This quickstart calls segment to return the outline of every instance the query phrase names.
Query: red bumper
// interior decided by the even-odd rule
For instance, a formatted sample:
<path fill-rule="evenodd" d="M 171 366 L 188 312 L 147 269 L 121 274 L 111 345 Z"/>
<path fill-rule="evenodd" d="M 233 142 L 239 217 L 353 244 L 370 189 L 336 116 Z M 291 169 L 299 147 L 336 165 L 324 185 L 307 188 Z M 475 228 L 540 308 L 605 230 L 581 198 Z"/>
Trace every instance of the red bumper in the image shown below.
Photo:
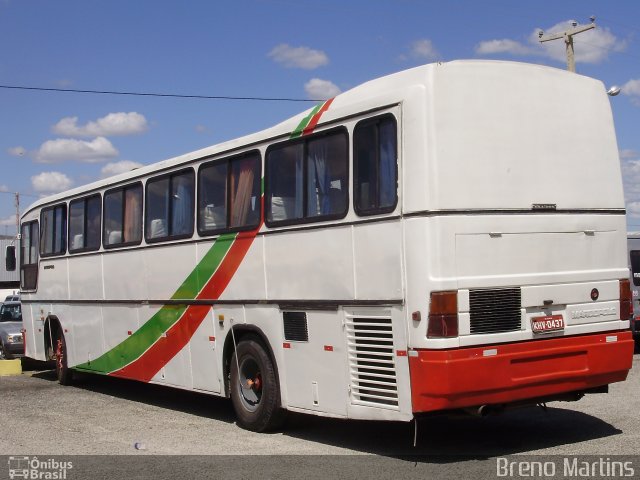
<path fill-rule="evenodd" d="M 630 331 L 597 334 L 448 350 L 417 350 L 418 356 L 410 356 L 410 369 L 413 412 L 424 412 L 492 404 L 501 404 L 587 389 L 625 380 L 631 367 L 634 347 Z"/>

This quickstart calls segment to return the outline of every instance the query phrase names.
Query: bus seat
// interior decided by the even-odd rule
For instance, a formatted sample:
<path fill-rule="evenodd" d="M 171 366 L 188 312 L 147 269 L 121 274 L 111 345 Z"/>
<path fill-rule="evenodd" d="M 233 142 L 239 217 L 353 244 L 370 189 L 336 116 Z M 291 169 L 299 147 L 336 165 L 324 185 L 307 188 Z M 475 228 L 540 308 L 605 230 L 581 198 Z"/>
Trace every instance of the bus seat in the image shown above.
<path fill-rule="evenodd" d="M 121 231 L 117 230 L 114 230 L 109 233 L 108 239 L 108 243 L 109 245 L 121 243 L 122 239 L 122 235 Z"/>
<path fill-rule="evenodd" d="M 164 219 L 152 219 L 150 226 L 150 238 L 162 237 L 167 235 L 166 227 Z"/>
<path fill-rule="evenodd" d="M 74 250 L 82 249 L 84 246 L 84 235 L 82 234 L 78 234 L 74 235 L 71 248 Z"/>

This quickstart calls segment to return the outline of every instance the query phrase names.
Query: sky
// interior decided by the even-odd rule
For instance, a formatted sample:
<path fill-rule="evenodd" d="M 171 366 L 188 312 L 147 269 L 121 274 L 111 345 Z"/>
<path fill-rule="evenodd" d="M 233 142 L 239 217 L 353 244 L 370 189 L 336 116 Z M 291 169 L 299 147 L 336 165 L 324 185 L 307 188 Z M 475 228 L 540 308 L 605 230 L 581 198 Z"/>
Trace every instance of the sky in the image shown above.
<path fill-rule="evenodd" d="M 428 63 L 464 59 L 514 60 L 566 69 L 564 41 L 538 42 L 538 32 L 552 33 L 565 31 L 572 21 L 586 25 L 594 15 L 597 27 L 574 37 L 578 73 L 602 80 L 607 87 L 618 85 L 623 93 L 611 99 L 624 181 L 628 231 L 640 230 L 640 16 L 639 1 L 541 0 L 534 2 L 510 0 L 325 0 L 318 2 L 283 0 L 208 1 L 128 0 L 0 0 L 0 234 L 15 234 L 15 192 L 19 192 L 21 212 L 37 198 L 264 129 L 315 105 L 311 100 L 326 99 L 376 77 Z M 249 97 L 281 100 L 247 100 L 77 93 L 31 88 L 214 97 Z"/>

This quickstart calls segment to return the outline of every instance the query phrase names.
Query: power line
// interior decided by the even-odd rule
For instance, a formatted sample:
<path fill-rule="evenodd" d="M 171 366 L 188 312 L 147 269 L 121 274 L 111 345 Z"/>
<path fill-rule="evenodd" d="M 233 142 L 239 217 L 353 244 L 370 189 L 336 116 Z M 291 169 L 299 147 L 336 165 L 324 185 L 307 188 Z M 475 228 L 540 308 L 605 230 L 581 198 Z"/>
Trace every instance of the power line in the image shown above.
<path fill-rule="evenodd" d="M 156 97 L 194 99 L 228 100 L 243 101 L 253 101 L 310 102 L 317 103 L 327 99 L 307 99 L 280 97 L 228 96 L 192 95 L 144 92 L 115 91 L 101 90 L 66 89 L 60 88 L 32 87 L 17 85 L 0 85 L 0 88 L 5 89 L 50 92 L 74 93 L 95 94 Z"/>

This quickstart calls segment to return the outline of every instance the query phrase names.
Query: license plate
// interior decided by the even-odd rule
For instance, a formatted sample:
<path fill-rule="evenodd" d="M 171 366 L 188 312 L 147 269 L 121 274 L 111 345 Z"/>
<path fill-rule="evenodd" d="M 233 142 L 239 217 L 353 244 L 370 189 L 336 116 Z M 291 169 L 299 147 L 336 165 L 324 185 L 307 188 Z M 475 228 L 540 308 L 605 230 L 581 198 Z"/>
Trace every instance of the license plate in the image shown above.
<path fill-rule="evenodd" d="M 533 333 L 545 333 L 563 330 L 565 326 L 563 316 L 561 315 L 550 315 L 546 316 L 532 317 L 531 320 L 531 325 Z"/>

